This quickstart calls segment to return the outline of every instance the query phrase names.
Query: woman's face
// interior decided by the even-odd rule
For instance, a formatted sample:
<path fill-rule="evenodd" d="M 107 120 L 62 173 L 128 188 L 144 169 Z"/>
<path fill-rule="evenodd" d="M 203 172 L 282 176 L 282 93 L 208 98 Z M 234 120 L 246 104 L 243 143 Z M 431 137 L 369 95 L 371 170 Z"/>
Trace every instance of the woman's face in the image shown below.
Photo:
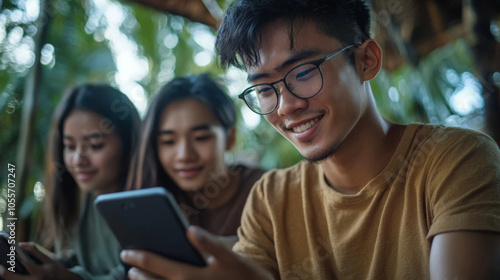
<path fill-rule="evenodd" d="M 158 129 L 157 140 L 157 149 L 160 162 L 163 168 L 181 189 L 185 191 L 191 191 L 198 190 L 205 186 L 209 181 L 220 175 L 225 171 L 224 152 L 230 148 L 234 140 L 234 134 L 230 133 L 226 133 L 224 129 L 208 107 L 199 101 L 192 99 L 187 99 L 173 102 L 164 109 L 161 115 Z"/>
<path fill-rule="evenodd" d="M 75 109 L 68 116 L 64 122 L 63 126 L 64 160 L 65 165 L 81 190 L 87 192 L 98 194 L 113 192 L 120 189 L 121 177 L 122 142 L 114 126 L 110 125 L 109 119 L 104 118 L 90 111 Z"/>

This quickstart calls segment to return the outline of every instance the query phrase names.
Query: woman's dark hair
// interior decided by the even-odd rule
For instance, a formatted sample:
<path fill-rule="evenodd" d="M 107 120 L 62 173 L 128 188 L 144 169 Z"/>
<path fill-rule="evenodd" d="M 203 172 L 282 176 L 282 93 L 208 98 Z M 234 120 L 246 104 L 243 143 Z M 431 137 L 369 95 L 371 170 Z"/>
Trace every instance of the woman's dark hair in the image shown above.
<path fill-rule="evenodd" d="M 68 245 L 67 241 L 72 237 L 74 226 L 78 220 L 80 203 L 80 192 L 77 184 L 64 164 L 63 146 L 63 129 L 65 121 L 70 113 L 76 109 L 88 111 L 97 114 L 103 118 L 102 124 L 104 129 L 116 131 L 122 142 L 121 186 L 125 187 L 130 164 L 133 159 L 133 154 L 137 147 L 140 135 L 140 120 L 137 110 L 127 96 L 118 90 L 108 85 L 83 85 L 72 89 L 65 94 L 53 114 L 48 143 L 48 149 L 46 177 L 46 207 L 42 240 L 44 244 L 50 246 L 57 238 L 64 246 Z"/>
<path fill-rule="evenodd" d="M 207 106 L 226 131 L 235 126 L 236 116 L 234 103 L 225 93 L 220 84 L 211 79 L 209 75 L 205 74 L 175 78 L 161 88 L 151 101 L 147 112 L 143 122 L 143 129 L 140 146 L 138 152 L 138 158 L 135 176 L 134 185 L 129 186 L 130 189 L 145 188 L 156 186 L 163 186 L 168 188 L 176 197 L 183 196 L 183 193 L 175 184 L 163 169 L 160 163 L 157 148 L 157 138 L 160 119 L 162 113 L 167 106 L 176 101 L 190 99 L 196 100 Z"/>
<path fill-rule="evenodd" d="M 225 68 L 232 65 L 242 69 L 246 66 L 256 66 L 259 61 L 259 55 L 261 32 L 267 25 L 280 19 L 286 20 L 289 25 L 290 48 L 293 48 L 294 40 L 294 30 L 303 20 L 311 20 L 316 24 L 321 32 L 338 40 L 342 43 L 348 45 L 364 41 L 370 38 L 370 9 L 365 0 L 237 0 L 231 4 L 227 10 L 216 39 L 216 49 L 220 58 L 221 66 Z"/>

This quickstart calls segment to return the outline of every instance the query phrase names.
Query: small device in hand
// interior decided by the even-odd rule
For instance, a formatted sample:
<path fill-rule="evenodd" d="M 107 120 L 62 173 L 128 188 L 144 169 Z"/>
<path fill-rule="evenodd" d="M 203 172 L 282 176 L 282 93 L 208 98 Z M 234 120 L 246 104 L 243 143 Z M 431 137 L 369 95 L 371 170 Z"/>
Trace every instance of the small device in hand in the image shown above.
<path fill-rule="evenodd" d="M 162 187 L 154 187 L 145 189 L 135 190 L 99 195 L 94 202 L 98 210 L 107 222 L 123 249 L 139 249 L 149 251 L 163 256 L 170 259 L 198 266 L 205 266 L 206 262 L 200 254 L 187 239 L 186 232 L 188 224 L 172 194 Z"/>

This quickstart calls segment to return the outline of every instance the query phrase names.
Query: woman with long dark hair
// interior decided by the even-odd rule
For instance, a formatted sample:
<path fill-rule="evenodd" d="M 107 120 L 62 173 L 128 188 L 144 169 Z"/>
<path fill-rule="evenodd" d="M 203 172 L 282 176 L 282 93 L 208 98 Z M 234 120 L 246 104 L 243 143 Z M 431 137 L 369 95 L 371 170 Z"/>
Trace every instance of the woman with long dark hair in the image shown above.
<path fill-rule="evenodd" d="M 256 168 L 250 168 L 241 164 L 231 165 L 226 164 L 224 156 L 225 152 L 231 150 L 235 143 L 235 126 L 236 118 L 235 107 L 232 101 L 224 92 L 221 86 L 206 74 L 175 78 L 164 86 L 152 99 L 143 123 L 143 128 L 136 178 L 132 188 L 144 188 L 162 185 L 174 194 L 190 224 L 198 225 L 219 236 L 223 236 L 228 245 L 232 245 L 236 240 L 236 231 L 240 224 L 241 213 L 248 194 L 255 181 L 262 175 L 263 171 Z"/>
<path fill-rule="evenodd" d="M 125 271 L 119 259 L 120 245 L 103 219 L 96 210 L 93 204 L 94 198 L 100 194 L 121 191 L 125 188 L 130 163 L 139 138 L 139 128 L 140 120 L 136 109 L 129 99 L 121 92 L 107 85 L 85 85 L 74 88 L 67 93 L 57 107 L 53 117 L 49 140 L 49 150 L 47 160 L 46 195 L 42 239 L 45 246 L 54 247 L 55 255 L 50 256 L 33 243 L 20 243 L 20 246 L 43 263 L 37 264 L 25 263 L 29 273 L 41 279 L 124 279 Z M 5 272 L 1 275 L 7 279 L 13 276 Z"/>

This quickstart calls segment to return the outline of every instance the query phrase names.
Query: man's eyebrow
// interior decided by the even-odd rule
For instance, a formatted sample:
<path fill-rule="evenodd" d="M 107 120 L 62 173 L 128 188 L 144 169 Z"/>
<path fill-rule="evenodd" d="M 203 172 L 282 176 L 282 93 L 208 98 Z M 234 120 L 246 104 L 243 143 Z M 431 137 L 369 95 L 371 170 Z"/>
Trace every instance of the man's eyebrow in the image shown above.
<path fill-rule="evenodd" d="M 266 73 L 260 73 L 258 74 L 249 74 L 247 77 L 247 82 L 250 83 L 254 82 L 256 80 L 264 78 L 271 76 L 270 75 Z"/>
<path fill-rule="evenodd" d="M 278 72 L 281 72 L 286 68 L 300 61 L 311 57 L 316 55 L 321 52 L 320 51 L 316 49 L 306 49 L 308 50 L 303 50 L 293 54 L 293 55 L 284 62 L 279 66 L 274 69 Z M 247 81 L 250 83 L 262 78 L 268 77 L 271 75 L 267 73 L 258 73 L 256 74 L 249 74 L 247 77 Z"/>
<path fill-rule="evenodd" d="M 274 69 L 277 70 L 275 71 L 281 72 L 286 68 L 298 62 L 299 61 L 309 58 L 318 54 L 320 50 L 314 49 L 306 49 L 308 50 L 303 50 L 294 54 L 288 59 L 280 66 Z"/>

